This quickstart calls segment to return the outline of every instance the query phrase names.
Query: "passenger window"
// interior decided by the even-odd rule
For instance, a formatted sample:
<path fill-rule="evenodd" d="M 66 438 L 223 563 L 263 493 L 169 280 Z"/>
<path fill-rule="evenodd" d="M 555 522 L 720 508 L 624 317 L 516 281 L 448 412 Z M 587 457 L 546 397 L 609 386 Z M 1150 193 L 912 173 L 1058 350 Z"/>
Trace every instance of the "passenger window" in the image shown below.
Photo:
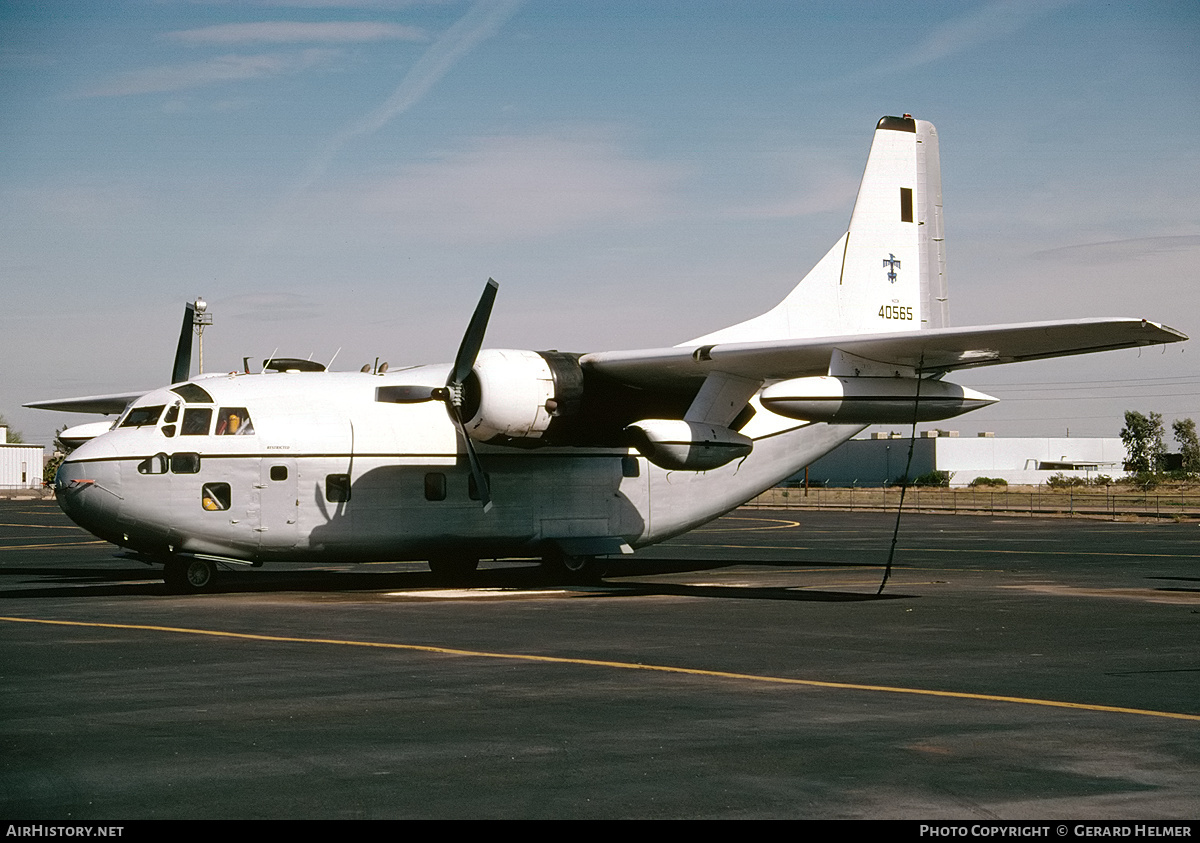
<path fill-rule="evenodd" d="M 181 435 L 207 435 L 209 431 L 213 412 L 211 408 L 187 408 L 184 412 Z"/>
<path fill-rule="evenodd" d="M 350 497 L 350 478 L 348 474 L 331 474 L 326 476 L 326 497 L 327 501 L 336 503 L 349 501 Z"/>
<path fill-rule="evenodd" d="M 191 474 L 198 473 L 200 469 L 200 454 L 184 452 L 170 455 L 170 465 L 172 473 L 181 474 Z"/>
<path fill-rule="evenodd" d="M 628 478 L 635 478 L 640 476 L 640 469 L 637 457 L 627 456 L 622 458 L 622 476 Z"/>
<path fill-rule="evenodd" d="M 120 427 L 140 427 L 150 425 L 155 425 L 158 421 L 166 405 L 154 405 L 133 408 L 121 423 Z"/>
<path fill-rule="evenodd" d="M 279 465 L 270 467 L 270 479 L 273 481 L 282 481 L 287 479 L 288 475 L 288 470 L 287 466 Z"/>
<path fill-rule="evenodd" d="M 245 407 L 236 407 L 232 408 L 221 408 L 218 415 L 216 435 L 252 435 L 254 431 L 248 412 Z"/>
<path fill-rule="evenodd" d="M 441 473 L 426 473 L 424 479 L 424 493 L 426 500 L 433 501 L 441 501 L 446 499 L 447 493 L 447 489 L 446 476 Z"/>
<path fill-rule="evenodd" d="M 138 464 L 137 469 L 140 474 L 146 474 L 151 475 L 166 474 L 168 466 L 168 456 L 164 453 L 158 453 L 144 460 Z"/>
<path fill-rule="evenodd" d="M 202 507 L 208 511 L 224 511 L 229 509 L 231 504 L 231 485 L 223 482 L 207 483 L 202 488 Z"/>

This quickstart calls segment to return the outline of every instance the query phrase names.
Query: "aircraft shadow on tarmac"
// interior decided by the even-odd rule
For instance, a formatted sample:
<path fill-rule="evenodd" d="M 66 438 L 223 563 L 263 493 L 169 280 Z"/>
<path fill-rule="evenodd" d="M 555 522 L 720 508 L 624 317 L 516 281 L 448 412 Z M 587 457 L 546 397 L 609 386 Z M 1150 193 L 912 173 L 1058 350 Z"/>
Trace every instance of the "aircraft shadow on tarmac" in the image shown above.
<path fill-rule="evenodd" d="M 605 577 L 588 582 L 566 583 L 533 563 L 480 569 L 467 580 L 439 577 L 428 571 L 299 570 L 223 571 L 206 595 L 295 592 L 347 593 L 356 592 L 411 592 L 414 598 L 431 589 L 516 589 L 559 593 L 563 589 L 584 591 L 593 596 L 653 597 L 664 596 L 724 599 L 781 600 L 803 602 L 865 602 L 916 597 L 894 592 L 876 596 L 873 585 L 869 591 L 835 591 L 784 585 L 756 586 L 646 581 L 651 577 L 703 572 L 731 567 L 728 562 L 674 560 L 649 560 L 632 563 L 615 559 Z M 26 584 L 16 588 L 0 588 L 0 599 L 174 595 L 159 578 L 162 572 L 155 568 L 38 567 L 0 570 L 0 577 L 20 577 Z M 795 566 L 795 562 L 754 562 L 761 566 Z M 841 568 L 862 566 L 831 563 Z"/>

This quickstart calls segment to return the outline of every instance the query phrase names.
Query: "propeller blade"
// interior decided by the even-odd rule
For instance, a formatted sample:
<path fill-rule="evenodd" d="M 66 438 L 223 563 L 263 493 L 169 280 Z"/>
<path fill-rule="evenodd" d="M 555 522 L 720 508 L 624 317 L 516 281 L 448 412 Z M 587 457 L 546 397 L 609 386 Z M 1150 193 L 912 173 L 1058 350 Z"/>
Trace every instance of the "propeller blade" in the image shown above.
<path fill-rule="evenodd" d="M 462 340 L 455 361 L 448 384 L 462 384 L 470 374 L 482 344 L 484 336 L 498 289 L 498 283 L 493 279 L 489 278 Z"/>
<path fill-rule="evenodd" d="M 472 475 L 485 513 L 489 512 L 493 506 L 491 498 L 489 484 L 474 446 L 473 441 L 468 434 L 458 409 L 453 403 L 447 402 L 452 417 L 464 442 Z"/>
<path fill-rule="evenodd" d="M 172 371 L 172 384 L 184 382 L 190 378 L 192 342 L 195 308 L 195 304 L 190 302 L 185 305 L 185 311 Z"/>

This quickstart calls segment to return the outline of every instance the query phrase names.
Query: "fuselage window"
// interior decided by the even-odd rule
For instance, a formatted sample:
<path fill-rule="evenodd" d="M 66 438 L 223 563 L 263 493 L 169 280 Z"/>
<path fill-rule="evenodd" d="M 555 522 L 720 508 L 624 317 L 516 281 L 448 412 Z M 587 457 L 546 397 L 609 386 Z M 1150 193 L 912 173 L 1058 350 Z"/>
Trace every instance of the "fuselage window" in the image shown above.
<path fill-rule="evenodd" d="M 326 497 L 327 501 L 336 503 L 349 501 L 350 497 L 350 476 L 347 474 L 331 474 L 326 476 Z"/>
<path fill-rule="evenodd" d="M 637 457 L 627 456 L 622 458 L 622 476 L 628 478 L 635 478 L 640 476 L 640 469 Z"/>
<path fill-rule="evenodd" d="M 181 435 L 207 435 L 209 431 L 213 412 L 211 408 L 187 408 L 184 412 Z"/>
<path fill-rule="evenodd" d="M 200 472 L 200 456 L 198 453 L 183 452 L 170 455 L 170 465 L 172 473 L 181 474 L 192 474 Z"/>
<path fill-rule="evenodd" d="M 280 465 L 270 466 L 270 479 L 273 481 L 283 481 L 287 479 L 288 475 L 288 470 L 287 466 Z"/>
<path fill-rule="evenodd" d="M 202 508 L 208 511 L 224 511 L 229 509 L 231 504 L 231 489 L 230 484 L 222 482 L 206 483 L 202 488 Z"/>
<path fill-rule="evenodd" d="M 153 475 L 166 473 L 168 469 L 168 456 L 164 453 L 158 453 L 144 460 L 138 464 L 137 469 L 140 474 L 149 474 Z"/>
<path fill-rule="evenodd" d="M 427 473 L 424 477 L 424 493 L 426 500 L 433 501 L 441 501 L 446 499 L 447 493 L 447 489 L 446 476 L 442 473 Z"/>
<path fill-rule="evenodd" d="M 128 414 L 121 423 L 120 427 L 140 427 L 149 425 L 153 425 L 157 423 L 166 405 L 151 405 L 153 406 L 134 407 Z"/>
<path fill-rule="evenodd" d="M 247 409 L 243 407 L 236 407 L 232 408 L 221 408 L 218 417 L 216 435 L 252 435 L 254 431 Z"/>

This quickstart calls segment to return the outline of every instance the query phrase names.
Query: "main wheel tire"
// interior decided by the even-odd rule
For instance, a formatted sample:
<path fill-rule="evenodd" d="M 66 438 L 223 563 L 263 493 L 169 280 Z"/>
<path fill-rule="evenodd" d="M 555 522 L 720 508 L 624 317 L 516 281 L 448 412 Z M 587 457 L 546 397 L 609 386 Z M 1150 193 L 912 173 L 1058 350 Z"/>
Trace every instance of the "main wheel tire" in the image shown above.
<path fill-rule="evenodd" d="M 478 558 L 466 556 L 442 556 L 429 559 L 428 564 L 431 572 L 439 579 L 454 582 L 462 582 L 471 578 L 477 569 L 479 562 Z"/>
<path fill-rule="evenodd" d="M 543 558 L 543 567 L 547 574 L 557 580 L 570 584 L 581 584 L 594 583 L 600 581 L 606 573 L 606 566 L 603 560 L 598 560 L 595 556 L 575 555 L 556 553 Z"/>
<path fill-rule="evenodd" d="M 171 591 L 183 593 L 194 593 L 209 590 L 214 585 L 217 575 L 216 564 L 210 560 L 192 558 L 168 560 L 164 568 L 164 581 Z"/>

